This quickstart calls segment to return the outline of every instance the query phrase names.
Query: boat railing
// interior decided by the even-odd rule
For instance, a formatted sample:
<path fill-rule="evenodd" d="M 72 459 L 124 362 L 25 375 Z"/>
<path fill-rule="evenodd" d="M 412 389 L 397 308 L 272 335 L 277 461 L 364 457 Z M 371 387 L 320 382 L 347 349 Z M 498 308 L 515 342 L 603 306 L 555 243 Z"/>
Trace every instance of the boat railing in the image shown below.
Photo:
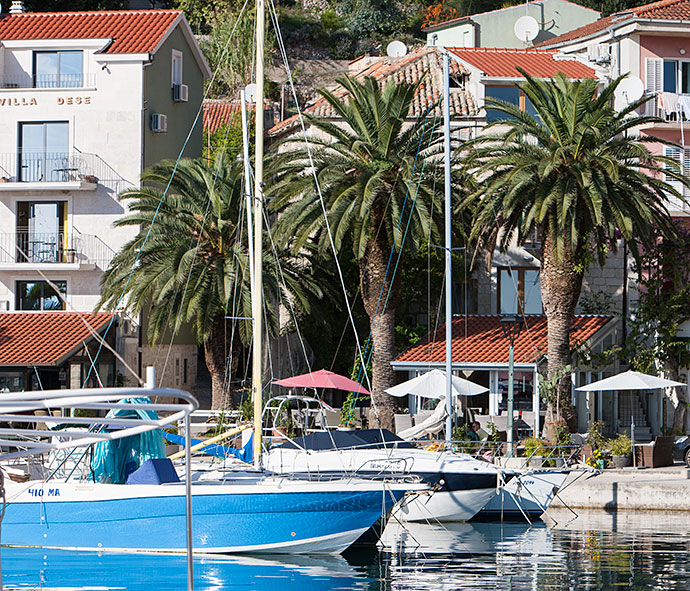
<path fill-rule="evenodd" d="M 0 400 L 0 462 L 17 458 L 47 454 L 54 451 L 87 447 L 101 441 L 119 439 L 166 426 L 186 416 L 198 408 L 198 403 L 192 395 L 181 390 L 162 388 L 98 388 L 88 389 L 4 393 Z M 168 414 L 154 419 L 111 417 L 96 415 L 113 409 L 144 410 Z M 148 397 L 153 401 L 157 397 L 177 401 L 168 403 L 138 402 L 130 399 Z M 58 425 L 66 425 L 58 431 L 49 427 Z M 35 411 L 50 411 L 39 415 L 34 415 Z M 63 411 L 58 414 L 51 411 Z"/>

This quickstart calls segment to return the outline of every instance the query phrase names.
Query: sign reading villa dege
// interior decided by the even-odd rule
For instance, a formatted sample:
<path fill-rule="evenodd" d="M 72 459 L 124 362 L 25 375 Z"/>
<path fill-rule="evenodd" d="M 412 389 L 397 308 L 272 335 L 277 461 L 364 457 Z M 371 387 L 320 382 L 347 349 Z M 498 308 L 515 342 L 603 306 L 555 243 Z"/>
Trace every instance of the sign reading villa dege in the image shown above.
<path fill-rule="evenodd" d="M 0 98 L 0 107 L 5 106 L 37 106 L 39 103 L 35 97 L 28 98 L 26 97 L 14 97 L 12 98 Z M 58 96 L 56 99 L 56 105 L 91 105 L 91 97 L 89 96 L 64 97 Z"/>

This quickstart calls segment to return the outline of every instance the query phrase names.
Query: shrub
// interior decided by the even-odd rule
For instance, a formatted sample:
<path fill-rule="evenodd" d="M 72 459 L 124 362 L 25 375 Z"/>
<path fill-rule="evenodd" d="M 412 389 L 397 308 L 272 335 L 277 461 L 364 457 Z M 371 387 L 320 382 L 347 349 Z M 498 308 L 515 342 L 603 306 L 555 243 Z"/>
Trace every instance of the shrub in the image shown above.
<path fill-rule="evenodd" d="M 607 446 L 610 450 L 613 455 L 617 456 L 621 456 L 630 455 L 632 452 L 632 443 L 630 437 L 624 434 L 619 434 L 616 438 L 609 440 Z"/>

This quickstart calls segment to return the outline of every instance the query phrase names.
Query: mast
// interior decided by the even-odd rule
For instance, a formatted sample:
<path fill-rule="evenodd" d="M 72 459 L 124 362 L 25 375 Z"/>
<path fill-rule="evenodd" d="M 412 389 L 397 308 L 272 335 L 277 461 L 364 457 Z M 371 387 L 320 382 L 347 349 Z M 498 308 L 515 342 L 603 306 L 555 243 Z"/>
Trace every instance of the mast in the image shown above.
<path fill-rule="evenodd" d="M 446 425 L 446 443 L 449 444 L 452 439 L 452 433 L 454 409 L 454 401 L 452 395 L 452 249 L 451 226 L 451 185 L 450 162 L 451 155 L 450 134 L 449 78 L 449 56 L 448 51 L 443 49 L 443 90 L 444 94 L 443 107 L 444 129 L 444 176 L 445 198 L 444 208 L 445 224 L 445 239 L 444 243 L 445 261 L 445 328 L 445 343 L 446 403 L 447 414 Z"/>
<path fill-rule="evenodd" d="M 264 97 L 264 50 L 265 28 L 265 0 L 256 0 L 256 90 L 255 113 L 255 161 L 254 212 L 254 277 L 255 293 L 252 301 L 253 335 L 252 376 L 252 393 L 254 405 L 254 417 L 253 452 L 255 468 L 261 468 L 262 402 L 263 354 L 262 333 L 263 329 L 262 322 L 263 283 L 262 278 L 262 227 L 264 194 L 263 189 L 264 125 L 263 115 Z"/>

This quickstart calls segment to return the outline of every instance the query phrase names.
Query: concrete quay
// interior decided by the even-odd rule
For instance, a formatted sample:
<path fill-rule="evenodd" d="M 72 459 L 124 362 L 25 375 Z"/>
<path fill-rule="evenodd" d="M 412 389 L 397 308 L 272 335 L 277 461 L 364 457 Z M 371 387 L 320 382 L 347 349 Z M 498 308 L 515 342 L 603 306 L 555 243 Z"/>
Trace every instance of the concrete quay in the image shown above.
<path fill-rule="evenodd" d="M 661 468 L 628 468 L 619 470 L 607 469 L 598 473 L 584 473 L 577 471 L 571 473 L 551 505 L 552 509 L 578 509 L 612 511 L 657 511 L 690 512 L 690 470 L 683 465 L 679 465 Z"/>

